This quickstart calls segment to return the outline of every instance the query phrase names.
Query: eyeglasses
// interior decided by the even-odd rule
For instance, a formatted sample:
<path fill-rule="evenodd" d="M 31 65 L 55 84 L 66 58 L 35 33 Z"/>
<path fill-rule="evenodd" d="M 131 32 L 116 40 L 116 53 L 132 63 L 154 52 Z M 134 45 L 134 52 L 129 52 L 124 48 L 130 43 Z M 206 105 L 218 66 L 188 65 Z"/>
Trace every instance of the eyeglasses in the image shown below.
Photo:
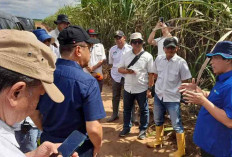
<path fill-rule="evenodd" d="M 85 47 L 83 48 L 87 47 L 90 52 L 91 46 L 92 45 L 74 45 L 74 47 L 80 46 L 78 47 Z"/>
<path fill-rule="evenodd" d="M 142 44 L 143 42 L 143 40 L 131 40 L 131 44 Z"/>
<path fill-rule="evenodd" d="M 91 47 L 91 45 L 78 45 L 76 46 L 84 47 L 88 47 L 89 51 Z"/>
<path fill-rule="evenodd" d="M 121 36 L 116 36 L 114 38 L 117 40 L 119 40 L 123 37 Z"/>

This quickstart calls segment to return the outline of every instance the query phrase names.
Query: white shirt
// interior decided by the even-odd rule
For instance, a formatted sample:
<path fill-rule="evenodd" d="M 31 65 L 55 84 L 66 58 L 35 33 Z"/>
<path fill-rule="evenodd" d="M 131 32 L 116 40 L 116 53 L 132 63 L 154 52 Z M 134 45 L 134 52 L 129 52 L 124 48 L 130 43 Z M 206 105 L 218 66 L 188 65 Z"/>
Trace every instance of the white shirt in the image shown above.
<path fill-rule="evenodd" d="M 118 48 L 118 46 L 116 45 L 110 48 L 109 53 L 109 64 L 113 64 L 112 68 L 111 69 L 111 77 L 115 80 L 113 81 L 119 82 L 122 80 L 120 79 L 124 76 L 122 74 L 118 72 L 118 66 L 122 57 L 124 54 L 132 49 L 132 47 L 126 43 L 122 49 Z"/>
<path fill-rule="evenodd" d="M 89 64 L 91 67 L 97 64 L 99 61 L 107 59 L 106 58 L 104 46 L 100 43 L 97 44 L 94 44 L 92 48 L 90 49 L 91 55 L 90 61 Z M 102 66 L 98 67 L 98 68 L 94 70 L 94 72 L 99 73 L 103 75 L 102 68 Z"/>
<path fill-rule="evenodd" d="M 163 45 L 164 41 L 166 38 L 167 37 L 161 37 L 154 39 L 156 41 L 158 49 L 158 55 L 165 55 L 165 53 L 163 49 Z"/>
<path fill-rule="evenodd" d="M 147 90 L 148 88 L 148 73 L 153 73 L 153 58 L 151 54 L 145 51 L 140 57 L 134 65 L 129 68 L 130 69 L 134 70 L 135 74 L 124 74 L 125 79 L 124 88 L 127 92 L 134 94 L 137 93 L 141 93 Z M 127 52 L 129 53 L 124 54 L 119 65 L 119 68 L 127 68 L 128 64 L 129 65 L 136 55 L 131 51 Z M 143 49 L 140 53 L 143 51 L 144 51 Z"/>
<path fill-rule="evenodd" d="M 191 78 L 191 74 L 188 67 L 187 62 L 182 58 L 176 54 L 168 61 L 166 58 L 166 55 L 162 55 L 158 56 L 157 57 L 154 62 L 154 73 L 159 75 L 158 76 L 158 77 L 155 84 L 155 91 L 159 99 L 164 101 L 165 102 L 180 102 L 180 97 L 181 95 L 178 89 L 178 88 L 181 84 L 181 81 L 186 80 Z"/>
<path fill-rule="evenodd" d="M 15 138 L 15 136 L 13 128 L 7 125 L 7 124 L 0 120 L 0 157 L 25 157 L 25 153 L 24 155 L 19 149 L 19 146 Z"/>
<path fill-rule="evenodd" d="M 57 59 L 60 58 L 61 58 L 61 56 L 59 50 L 59 49 L 52 45 L 50 45 L 51 50 L 55 53 Z"/>
<path fill-rule="evenodd" d="M 58 38 L 59 33 L 60 33 L 58 29 L 57 28 L 54 30 L 50 31 L 52 32 L 47 33 L 52 36 L 55 40 L 56 45 L 59 47 L 59 42 L 57 38 Z"/>

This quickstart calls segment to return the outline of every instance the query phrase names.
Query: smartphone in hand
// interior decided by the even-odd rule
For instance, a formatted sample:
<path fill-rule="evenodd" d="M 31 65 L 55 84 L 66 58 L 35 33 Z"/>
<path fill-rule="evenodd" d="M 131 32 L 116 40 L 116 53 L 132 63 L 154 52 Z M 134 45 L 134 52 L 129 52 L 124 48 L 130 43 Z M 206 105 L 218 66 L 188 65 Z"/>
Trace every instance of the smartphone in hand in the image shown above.
<path fill-rule="evenodd" d="M 60 154 L 64 157 L 69 157 L 73 154 L 75 150 L 83 144 L 87 137 L 87 136 L 80 132 L 76 130 L 74 130 L 66 139 L 58 148 L 58 150 L 59 154 Z"/>
<path fill-rule="evenodd" d="M 164 22 L 164 18 L 162 16 L 161 18 L 160 16 L 159 21 L 163 23 Z"/>

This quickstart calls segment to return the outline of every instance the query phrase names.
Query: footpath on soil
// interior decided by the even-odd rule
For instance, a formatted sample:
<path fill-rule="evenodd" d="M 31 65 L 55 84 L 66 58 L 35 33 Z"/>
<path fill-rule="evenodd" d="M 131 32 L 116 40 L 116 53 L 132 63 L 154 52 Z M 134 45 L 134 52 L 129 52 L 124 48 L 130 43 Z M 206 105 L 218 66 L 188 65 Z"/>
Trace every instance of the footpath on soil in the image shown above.
<path fill-rule="evenodd" d="M 174 147 L 167 142 L 165 142 L 163 147 L 161 148 L 154 149 L 148 148 L 146 147 L 146 143 L 151 141 L 154 140 L 154 136 L 152 136 L 148 133 L 149 137 L 144 140 L 138 140 L 137 138 L 139 131 L 138 126 L 133 126 L 129 135 L 124 138 L 118 137 L 119 133 L 122 129 L 123 123 L 123 111 L 122 113 L 123 108 L 122 99 L 120 102 L 120 106 L 119 119 L 115 121 L 110 123 L 106 122 L 106 119 L 109 118 L 112 113 L 112 92 L 110 87 L 105 84 L 103 89 L 102 96 L 103 101 L 106 113 L 107 113 L 107 117 L 101 121 L 103 128 L 103 145 L 101 151 L 102 152 L 98 155 L 101 157 L 156 157 L 167 157 L 169 153 L 175 150 L 175 147 Z"/>

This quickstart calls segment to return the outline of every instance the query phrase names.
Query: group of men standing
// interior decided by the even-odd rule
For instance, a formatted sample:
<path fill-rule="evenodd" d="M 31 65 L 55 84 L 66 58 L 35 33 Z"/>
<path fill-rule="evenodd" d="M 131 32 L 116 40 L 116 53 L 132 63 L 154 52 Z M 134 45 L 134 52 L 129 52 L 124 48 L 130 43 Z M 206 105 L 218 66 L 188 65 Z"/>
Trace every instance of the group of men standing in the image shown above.
<path fill-rule="evenodd" d="M 140 113 L 140 122 L 138 138 L 141 140 L 146 138 L 146 131 L 148 126 L 149 120 L 148 98 L 151 98 L 152 87 L 154 84 L 154 79 L 156 80 L 155 85 L 155 98 L 153 114 L 154 112 L 154 121 L 156 125 L 156 140 L 147 144 L 148 146 L 153 148 L 163 143 L 164 121 L 164 116 L 167 110 L 170 115 L 173 127 L 177 134 L 178 151 L 170 155 L 173 156 L 181 156 L 185 154 L 185 142 L 180 110 L 180 95 L 178 87 L 183 83 L 190 79 L 191 75 L 187 64 L 185 60 L 176 54 L 178 50 L 178 39 L 170 34 L 170 30 L 169 25 L 159 21 L 153 30 L 148 40 L 149 44 L 156 46 L 158 46 L 158 55 L 154 62 L 152 55 L 143 49 L 144 40 L 141 33 L 137 32 L 131 34 L 129 41 L 130 46 L 126 42 L 126 38 L 123 32 L 119 30 L 114 35 L 116 45 L 111 48 L 109 52 L 109 64 L 113 64 L 111 71 L 112 80 L 113 97 L 112 99 L 113 113 L 108 122 L 118 119 L 118 109 L 120 98 L 120 94 L 122 86 L 124 87 L 123 94 L 123 129 L 119 134 L 120 137 L 124 137 L 131 132 L 130 131 L 132 124 L 132 109 L 134 104 L 134 100 L 136 100 L 138 104 Z M 161 29 L 163 36 L 157 39 L 154 39 L 155 33 L 158 29 Z"/>
<path fill-rule="evenodd" d="M 52 143 L 61 143 L 76 129 L 89 137 L 77 151 L 80 157 L 98 156 L 102 143 L 102 136 L 103 132 L 100 120 L 106 116 L 101 96 L 103 81 L 99 76 L 103 76 L 102 69 L 102 65 L 106 59 L 104 47 L 97 38 L 97 34 L 94 29 L 85 30 L 78 26 L 69 26 L 70 23 L 66 15 L 59 15 L 56 21 L 57 27 L 51 34 L 55 39 L 54 46 L 59 48 L 60 57 L 55 61 L 55 57 L 51 50 L 47 47 L 49 44 L 42 45 L 37 42 L 33 36 L 29 33 L 14 31 L 6 31 L 2 32 L 0 40 L 1 46 L 0 53 L 4 56 L 0 57 L 1 63 L 1 83 L 6 82 L 7 85 L 3 84 L 0 92 L 1 107 L 3 112 L 0 113 L 1 136 L 0 143 L 0 152 L 1 156 L 5 156 L 9 155 L 16 156 L 25 156 L 16 149 L 17 143 L 13 137 L 12 128 L 13 124 L 22 120 L 30 116 L 37 127 L 42 130 L 41 140 L 42 146 L 36 150 L 25 154 L 28 156 L 49 156 L 54 153 L 57 154 L 57 146 Z M 140 122 L 138 139 L 142 140 L 146 138 L 146 131 L 148 126 L 149 120 L 148 98 L 152 98 L 153 86 L 155 83 L 154 106 L 153 112 L 156 129 L 156 139 L 152 142 L 147 143 L 147 146 L 153 148 L 157 146 L 162 146 L 164 133 L 164 116 L 167 110 L 176 134 L 178 151 L 169 154 L 176 157 L 185 155 L 185 141 L 184 130 L 182 125 L 180 107 L 180 99 L 181 95 L 179 89 L 184 93 L 187 102 L 192 102 L 203 103 L 204 108 L 201 112 L 201 119 L 198 123 L 194 139 L 202 148 L 202 153 L 209 157 L 211 154 L 210 150 L 217 155 L 221 152 L 224 156 L 231 152 L 224 150 L 220 150 L 215 147 L 215 151 L 210 149 L 210 143 L 203 142 L 198 138 L 206 138 L 199 130 L 202 126 L 204 121 L 210 121 L 217 124 L 212 118 L 213 117 L 222 123 L 219 125 L 210 125 L 222 130 L 225 134 L 231 132 L 223 126 L 231 127 L 231 105 L 227 105 L 231 100 L 231 96 L 227 97 L 224 93 L 225 101 L 223 104 L 226 110 L 221 109 L 216 99 L 212 95 L 216 96 L 225 90 L 215 86 L 214 90 L 214 94 L 209 95 L 196 86 L 195 82 L 187 83 L 191 76 L 187 63 L 184 59 L 177 55 L 178 49 L 178 39 L 170 34 L 170 30 L 167 23 L 159 21 L 149 36 L 148 43 L 158 46 L 158 55 L 154 61 L 151 54 L 143 49 L 144 40 L 142 34 L 138 32 L 130 34 L 129 44 L 127 44 L 125 35 L 123 31 L 119 30 L 115 32 L 114 37 L 116 45 L 109 50 L 109 64 L 112 64 L 111 74 L 113 83 L 113 95 L 112 99 L 113 113 L 107 121 L 111 122 L 119 118 L 118 111 L 122 87 L 124 88 L 123 93 L 123 128 L 118 136 L 123 137 L 130 133 L 132 118 L 132 110 L 135 99 L 138 103 L 140 114 Z M 213 52 L 207 56 L 212 58 L 212 63 L 214 72 L 221 75 L 218 82 L 225 80 L 231 76 L 232 42 L 220 43 Z M 217 130 L 209 135 L 213 135 L 224 138 L 225 143 L 218 140 L 223 145 L 231 142 L 223 136 L 217 136 Z M 163 36 L 154 40 L 155 32 L 161 28 Z M 6 79 L 9 74 L 15 75 L 15 81 L 8 83 Z M 26 40 L 22 51 L 17 51 L 23 46 L 20 36 L 24 36 Z M 9 62 L 8 58 L 14 59 L 14 53 L 7 52 L 15 52 L 18 59 L 11 61 L 11 66 L 8 67 Z M 216 106 L 204 98 L 209 96 L 210 100 L 214 101 Z M 10 134 L 8 139 L 2 136 L 2 134 Z M 209 114 L 211 116 L 206 119 L 202 114 Z M 219 62 L 226 66 L 220 68 Z M 27 65 L 34 65 L 35 70 Z M 10 118 L 9 113 L 15 113 Z M 12 37 L 8 40 L 4 36 Z M 217 111 L 222 117 L 216 115 Z M 34 44 L 29 44 L 31 39 Z M 86 67 L 86 73 L 82 70 Z M 17 38 L 13 39 L 12 34 Z M 226 51 L 221 47 L 226 47 Z M 228 84 L 224 83 L 224 88 Z M 33 95 L 37 99 L 32 99 Z M 78 156 L 74 152 L 73 156 Z M 5 153 L 2 148 L 6 149 Z M 11 47 L 10 42 L 13 42 Z M 226 89 L 227 92 L 231 90 Z M 19 46 L 13 47 L 18 44 Z M 25 65 L 21 64 L 22 61 Z"/>

